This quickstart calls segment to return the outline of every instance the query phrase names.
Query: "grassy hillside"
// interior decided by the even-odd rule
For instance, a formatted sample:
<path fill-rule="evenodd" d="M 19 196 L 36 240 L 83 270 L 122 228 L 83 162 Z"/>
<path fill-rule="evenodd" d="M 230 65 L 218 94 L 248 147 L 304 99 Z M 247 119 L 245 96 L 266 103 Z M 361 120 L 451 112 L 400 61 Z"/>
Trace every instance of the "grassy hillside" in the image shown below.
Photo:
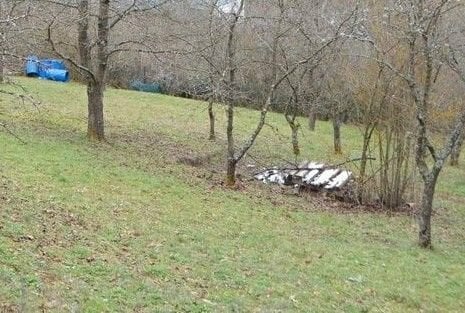
<path fill-rule="evenodd" d="M 216 143 L 207 142 L 207 106 L 201 102 L 129 91 L 108 89 L 106 96 L 108 144 L 92 145 L 85 140 L 86 118 L 85 90 L 82 85 L 19 79 L 42 103 L 38 109 L 9 98 L 0 98 L 0 116 L 26 144 L 4 132 L 0 132 L 0 291 L 0 312 L 241 312 L 462 312 L 465 305 L 465 194 L 464 165 L 457 169 L 448 168 L 442 176 L 434 219 L 434 251 L 426 251 L 416 247 L 416 223 L 412 216 L 348 212 L 342 213 L 319 199 L 312 201 L 285 194 L 278 188 L 247 182 L 237 191 L 224 189 L 220 184 L 224 143 L 224 113 L 217 107 L 219 138 Z M 343 135 L 346 154 L 338 159 L 333 157 L 330 124 L 320 123 L 315 133 L 302 130 L 303 155 L 308 159 L 337 162 L 359 154 L 359 130 L 345 127 Z M 283 116 L 271 114 L 268 126 L 245 164 L 268 165 L 292 158 L 287 129 Z M 239 109 L 236 131 L 244 140 L 248 130 L 254 128 L 257 112 Z M 176 163 L 181 155 L 211 155 L 211 162 L 197 169 Z"/>

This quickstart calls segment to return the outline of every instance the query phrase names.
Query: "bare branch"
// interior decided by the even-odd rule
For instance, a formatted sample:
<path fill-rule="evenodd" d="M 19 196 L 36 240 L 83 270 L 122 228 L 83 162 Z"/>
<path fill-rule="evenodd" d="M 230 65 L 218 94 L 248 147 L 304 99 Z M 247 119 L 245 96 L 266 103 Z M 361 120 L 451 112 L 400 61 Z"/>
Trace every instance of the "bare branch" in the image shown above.
<path fill-rule="evenodd" d="M 70 57 L 65 55 L 58 50 L 54 41 L 52 37 L 52 28 L 54 24 L 55 20 L 54 18 L 50 23 L 47 28 L 47 41 L 50 45 L 54 53 L 55 53 L 61 58 L 67 61 L 77 68 L 84 72 L 88 74 L 91 79 L 95 81 L 97 79 L 92 71 L 92 70 L 80 64 L 75 60 Z"/>
<path fill-rule="evenodd" d="M 2 129 L 15 138 L 23 144 L 27 144 L 27 142 L 25 141 L 16 134 L 11 130 L 9 128 L 5 123 L 0 121 L 0 127 L 2 127 Z"/>

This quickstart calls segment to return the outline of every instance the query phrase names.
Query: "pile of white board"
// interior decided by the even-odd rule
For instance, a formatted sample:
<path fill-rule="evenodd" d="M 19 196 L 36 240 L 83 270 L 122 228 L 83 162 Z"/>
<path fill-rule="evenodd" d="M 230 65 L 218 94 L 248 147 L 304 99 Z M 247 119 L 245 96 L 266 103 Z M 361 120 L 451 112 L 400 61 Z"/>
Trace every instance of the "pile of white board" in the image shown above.
<path fill-rule="evenodd" d="M 352 172 L 339 168 L 326 165 L 322 163 L 312 162 L 305 161 L 295 168 L 278 168 L 268 169 L 255 175 L 255 178 L 265 183 L 274 183 L 284 185 L 294 185 L 307 186 L 312 189 L 339 190 L 347 184 L 352 178 Z"/>

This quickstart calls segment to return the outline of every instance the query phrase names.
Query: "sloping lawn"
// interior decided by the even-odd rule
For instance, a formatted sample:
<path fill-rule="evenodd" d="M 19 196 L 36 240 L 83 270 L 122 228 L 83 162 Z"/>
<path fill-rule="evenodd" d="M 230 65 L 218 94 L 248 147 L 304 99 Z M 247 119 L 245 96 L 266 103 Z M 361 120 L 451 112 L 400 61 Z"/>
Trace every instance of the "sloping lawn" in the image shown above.
<path fill-rule="evenodd" d="M 106 103 L 108 144 L 91 145 L 85 140 L 86 116 L 85 88 L 77 84 L 61 84 L 39 80 L 19 79 L 21 83 L 42 102 L 39 109 L 7 97 L 0 98 L 0 117 L 26 144 L 5 132 L 0 132 L 0 291 L 0 312 L 454 312 L 463 312 L 465 305 L 465 168 L 448 168 L 442 176 L 434 219 L 434 251 L 426 251 L 416 247 L 416 223 L 412 216 L 399 214 L 337 213 L 321 201 L 309 202 L 303 198 L 285 194 L 278 188 L 249 182 L 246 176 L 239 190 L 224 189 L 220 184 L 224 143 L 224 115 L 221 107 L 217 107 L 219 139 L 215 143 L 207 142 L 207 106 L 202 102 L 121 90 L 107 89 Z M 321 121 L 315 133 L 303 129 L 301 134 L 303 155 L 308 159 L 338 162 L 359 154 L 359 130 L 347 126 L 344 131 L 345 156 L 332 157 L 331 126 Z M 288 127 L 280 114 L 270 114 L 269 124 L 246 162 L 260 166 L 292 159 Z M 243 140 L 256 121 L 257 112 L 239 108 L 236 131 Z M 176 161 L 180 156 L 210 155 L 210 162 L 199 168 L 188 167 Z"/>

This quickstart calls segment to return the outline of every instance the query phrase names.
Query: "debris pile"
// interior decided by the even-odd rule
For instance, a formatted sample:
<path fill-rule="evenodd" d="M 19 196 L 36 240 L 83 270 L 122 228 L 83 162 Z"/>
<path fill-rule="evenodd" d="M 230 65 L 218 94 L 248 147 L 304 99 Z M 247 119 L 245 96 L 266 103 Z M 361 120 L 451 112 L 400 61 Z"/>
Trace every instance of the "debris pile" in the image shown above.
<path fill-rule="evenodd" d="M 304 161 L 298 167 L 290 168 L 277 168 L 267 169 L 259 173 L 254 176 L 256 179 L 265 183 L 274 183 L 284 185 L 295 185 L 307 187 L 313 190 L 319 190 L 336 191 L 340 190 L 349 182 L 350 182 L 353 176 L 352 172 L 333 166 L 326 165 L 322 163 Z"/>

